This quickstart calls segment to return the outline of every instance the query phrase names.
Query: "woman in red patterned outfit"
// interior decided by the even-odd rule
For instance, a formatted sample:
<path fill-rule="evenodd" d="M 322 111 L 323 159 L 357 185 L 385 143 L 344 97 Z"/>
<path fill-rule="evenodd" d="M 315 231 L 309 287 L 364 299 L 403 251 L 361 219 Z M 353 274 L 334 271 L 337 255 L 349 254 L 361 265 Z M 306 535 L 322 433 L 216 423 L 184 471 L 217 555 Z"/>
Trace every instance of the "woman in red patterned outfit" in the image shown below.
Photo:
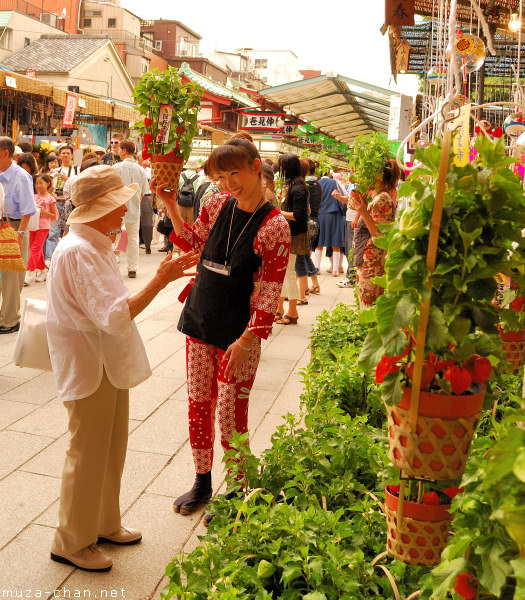
<path fill-rule="evenodd" d="M 210 500 L 212 493 L 211 475 L 215 426 L 215 413 L 218 406 L 221 443 L 225 451 L 229 449 L 228 441 L 235 432 L 247 433 L 248 403 L 260 356 L 260 341 L 270 334 L 289 256 L 290 228 L 278 209 L 264 199 L 261 180 L 261 159 L 255 146 L 246 139 L 234 138 L 212 152 L 208 160 L 209 168 L 225 193 L 216 194 L 206 201 L 193 228 L 184 222 L 177 208 L 176 191 L 166 192 L 159 186 L 155 190 L 169 212 L 174 229 L 170 240 L 184 252 L 193 250 L 199 253 L 198 276 L 188 285 L 190 289 L 178 326 L 187 337 L 187 366 L 190 440 L 196 471 L 196 479 L 192 489 L 174 501 L 174 510 L 186 516 Z"/>

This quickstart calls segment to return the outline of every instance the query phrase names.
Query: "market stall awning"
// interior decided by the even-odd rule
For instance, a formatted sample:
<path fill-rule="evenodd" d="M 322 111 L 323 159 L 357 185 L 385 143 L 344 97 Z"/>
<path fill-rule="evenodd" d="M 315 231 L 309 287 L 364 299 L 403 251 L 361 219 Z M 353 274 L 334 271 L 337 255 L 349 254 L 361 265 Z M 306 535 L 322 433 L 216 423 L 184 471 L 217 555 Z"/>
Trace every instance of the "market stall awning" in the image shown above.
<path fill-rule="evenodd" d="M 314 126 L 325 134 L 345 143 L 350 143 L 359 135 L 374 131 L 387 133 L 389 116 L 390 98 L 395 92 L 343 76 L 327 74 L 320 76 L 289 83 L 261 90 L 260 95 L 279 105 L 288 105 L 291 112 L 302 120 Z"/>

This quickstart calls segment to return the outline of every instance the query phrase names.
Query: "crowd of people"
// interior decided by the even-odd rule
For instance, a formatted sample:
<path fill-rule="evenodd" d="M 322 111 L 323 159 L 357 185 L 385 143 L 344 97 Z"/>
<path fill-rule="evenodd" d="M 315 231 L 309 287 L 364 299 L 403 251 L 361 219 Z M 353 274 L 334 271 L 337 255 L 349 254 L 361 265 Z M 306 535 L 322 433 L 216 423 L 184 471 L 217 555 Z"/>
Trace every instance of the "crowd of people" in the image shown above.
<path fill-rule="evenodd" d="M 400 174 L 395 161 L 387 161 L 370 192 L 373 201 L 352 197 L 352 182 L 337 172 L 318 173 L 319 164 L 288 152 L 275 161 L 262 160 L 250 136 L 241 132 L 213 151 L 204 164 L 189 158 L 177 189 L 168 190 L 152 177 L 147 164 L 135 157 L 135 142 L 113 135 L 109 152 L 86 153 L 78 167 L 73 164 L 73 148 L 66 144 L 48 157 L 39 171 L 31 152 L 17 154 L 12 139 L 0 136 L 0 191 L 5 198 L 3 212 L 17 231 L 21 253 L 27 265 L 27 274 L 1 272 L 0 334 L 19 330 L 21 285 L 46 280 L 48 347 L 59 397 L 68 411 L 70 439 L 63 472 L 58 524 L 50 558 L 89 571 L 108 571 L 113 562 L 98 544 L 135 544 L 141 540 L 141 531 L 121 526 L 119 493 L 127 446 L 129 391 L 152 374 L 134 319 L 170 281 L 188 276 L 192 278 L 179 298 L 185 304 L 177 327 L 186 337 L 189 434 L 195 469 L 195 484 L 174 500 L 173 509 L 187 516 L 210 501 L 216 412 L 218 416 L 221 446 L 227 452 L 233 432 L 248 432 L 248 404 L 261 353 L 261 340 L 268 338 L 274 325 L 294 325 L 299 321 L 298 307 L 307 305 L 309 295 L 321 293 L 319 277 L 323 248 L 330 259 L 330 272 L 335 278 L 344 273 L 343 260 L 347 257 L 346 275 L 338 284 L 341 288 L 356 285 L 362 309 L 372 303 L 382 291 L 372 280 L 384 270 L 385 254 L 372 242 L 380 233 L 379 224 L 392 221 L 397 211 L 396 189 Z M 128 278 L 137 277 L 140 244 L 150 254 L 155 220 L 166 241 L 159 251 L 168 253 L 150 282 L 132 297 L 119 271 L 120 252 L 126 251 Z M 158 216 L 154 217 L 153 200 L 158 204 Z M 283 182 L 277 195 L 276 180 Z"/>

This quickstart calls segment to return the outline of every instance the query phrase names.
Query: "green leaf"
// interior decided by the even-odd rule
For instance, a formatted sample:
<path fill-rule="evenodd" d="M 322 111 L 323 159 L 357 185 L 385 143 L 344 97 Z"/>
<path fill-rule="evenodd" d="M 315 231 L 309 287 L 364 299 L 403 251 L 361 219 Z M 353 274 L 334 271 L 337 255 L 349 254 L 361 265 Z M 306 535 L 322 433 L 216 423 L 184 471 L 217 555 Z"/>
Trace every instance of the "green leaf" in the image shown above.
<path fill-rule="evenodd" d="M 525 600 L 525 558 L 517 558 L 517 559 L 509 561 L 513 569 L 516 580 L 516 588 L 513 600 Z"/>
<path fill-rule="evenodd" d="M 436 306 L 430 306 L 427 330 L 426 343 L 427 347 L 435 349 L 444 347 L 451 343 L 452 339 L 447 328 L 444 316 L 440 309 Z"/>
<path fill-rule="evenodd" d="M 261 578 L 266 578 L 271 577 L 274 573 L 276 569 L 275 565 L 263 559 L 259 563 L 257 571 L 257 576 Z"/>
<path fill-rule="evenodd" d="M 383 295 L 378 298 L 376 302 L 376 314 L 378 326 L 378 331 L 384 343 L 386 343 L 400 331 L 408 326 L 415 311 L 415 307 L 411 299 L 407 296 L 393 296 Z"/>
<path fill-rule="evenodd" d="M 303 596 L 302 597 L 303 600 L 327 600 L 327 596 L 323 593 L 316 591 L 307 594 Z"/>
<path fill-rule="evenodd" d="M 433 586 L 433 597 L 438 598 L 445 598 L 449 590 L 453 588 L 456 577 L 462 572 L 467 570 L 467 563 L 464 557 L 460 557 L 448 562 L 443 562 L 431 571 L 431 579 Z"/>
<path fill-rule="evenodd" d="M 525 449 L 515 459 L 513 467 L 513 471 L 517 478 L 524 482 L 525 482 Z"/>
<path fill-rule="evenodd" d="M 399 230 L 402 235 L 414 238 L 420 237 L 426 233 L 427 233 L 427 228 L 422 222 L 421 212 L 419 207 L 406 209 L 401 215 L 399 223 Z"/>
<path fill-rule="evenodd" d="M 367 370 L 374 368 L 378 364 L 382 357 L 384 352 L 383 345 L 379 334 L 376 329 L 372 329 L 368 333 L 363 345 L 359 358 L 359 365 L 363 368 Z"/>
<path fill-rule="evenodd" d="M 403 393 L 402 378 L 403 380 L 403 373 L 400 369 L 399 371 L 391 372 L 385 376 L 382 386 L 382 398 L 385 403 L 391 406 L 399 404 L 401 400 Z"/>
<path fill-rule="evenodd" d="M 501 554 L 506 550 L 506 545 L 496 540 L 491 547 L 488 553 L 484 552 L 481 556 L 483 569 L 479 575 L 479 580 L 480 584 L 497 597 L 499 597 L 501 589 L 505 582 L 506 578 L 511 573 L 511 568 L 508 562 L 501 558 Z"/>

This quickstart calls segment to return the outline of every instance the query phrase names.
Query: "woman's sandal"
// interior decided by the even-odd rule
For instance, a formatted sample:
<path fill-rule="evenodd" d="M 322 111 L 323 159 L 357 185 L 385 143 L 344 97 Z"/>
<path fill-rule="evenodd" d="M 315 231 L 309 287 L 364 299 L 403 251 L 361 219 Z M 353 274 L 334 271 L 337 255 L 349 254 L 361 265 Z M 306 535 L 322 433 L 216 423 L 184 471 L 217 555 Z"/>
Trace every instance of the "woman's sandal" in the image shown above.
<path fill-rule="evenodd" d="M 308 300 L 304 299 L 306 300 L 299 299 L 297 302 L 297 306 L 309 305 L 307 304 L 309 304 Z"/>
<path fill-rule="evenodd" d="M 275 321 L 276 324 L 284 325 L 297 324 L 298 318 L 300 317 L 292 317 L 288 315 L 284 315 L 281 319 Z"/>
<path fill-rule="evenodd" d="M 312 294 L 320 294 L 320 287 L 318 284 L 317 286 L 313 286 L 310 288 L 309 289 L 309 293 Z"/>
<path fill-rule="evenodd" d="M 275 313 L 274 322 L 277 322 L 283 318 L 284 314 L 285 313 L 281 313 L 277 312 Z"/>

